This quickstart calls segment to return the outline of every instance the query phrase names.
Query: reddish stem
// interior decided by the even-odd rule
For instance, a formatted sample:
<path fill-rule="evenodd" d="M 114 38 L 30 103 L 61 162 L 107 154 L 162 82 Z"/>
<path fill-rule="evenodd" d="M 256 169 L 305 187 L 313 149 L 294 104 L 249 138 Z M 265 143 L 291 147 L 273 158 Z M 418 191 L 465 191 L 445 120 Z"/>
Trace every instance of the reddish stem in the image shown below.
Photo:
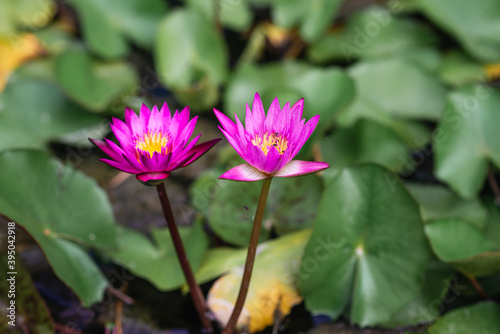
<path fill-rule="evenodd" d="M 190 290 L 193 301 L 203 326 L 207 332 L 213 332 L 212 324 L 208 317 L 209 312 L 204 297 L 200 288 L 196 282 L 180 236 L 173 215 L 170 203 L 165 188 L 164 183 L 162 183 L 156 186 L 163 210 L 165 219 L 167 223 L 178 258 Z"/>

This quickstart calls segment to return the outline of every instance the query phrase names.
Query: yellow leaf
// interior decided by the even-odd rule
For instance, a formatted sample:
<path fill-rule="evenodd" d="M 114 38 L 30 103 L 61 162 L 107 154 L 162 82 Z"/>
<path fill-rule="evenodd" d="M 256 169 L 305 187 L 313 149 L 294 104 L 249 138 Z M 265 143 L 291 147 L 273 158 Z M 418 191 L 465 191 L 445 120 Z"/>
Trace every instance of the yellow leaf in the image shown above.
<path fill-rule="evenodd" d="M 28 59 L 38 56 L 43 52 L 42 48 L 38 40 L 34 34 L 29 33 L 21 35 L 7 39 L 6 38 L 0 39 L 0 59 L 2 60 L 0 63 L 0 93 L 4 88 L 6 83 L 10 75 L 20 64 Z"/>

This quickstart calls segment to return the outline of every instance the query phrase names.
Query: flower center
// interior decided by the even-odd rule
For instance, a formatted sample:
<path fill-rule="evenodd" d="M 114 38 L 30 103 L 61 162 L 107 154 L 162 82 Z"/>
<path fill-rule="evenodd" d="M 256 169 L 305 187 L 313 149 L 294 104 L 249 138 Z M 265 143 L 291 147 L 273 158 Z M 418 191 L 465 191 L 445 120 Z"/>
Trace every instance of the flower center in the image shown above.
<path fill-rule="evenodd" d="M 257 136 L 253 139 L 251 141 L 253 145 L 260 147 L 266 156 L 271 148 L 271 147 L 275 147 L 278 151 L 281 156 L 286 150 L 287 146 L 288 140 L 282 135 L 278 133 L 272 133 L 270 134 L 266 133 L 261 137 Z"/>
<path fill-rule="evenodd" d="M 170 136 L 166 134 L 159 132 L 149 133 L 148 131 L 142 138 L 138 138 L 135 143 L 135 148 L 142 151 L 150 153 L 149 154 L 151 158 L 155 152 L 162 153 L 162 149 L 165 148 L 170 140 Z M 169 153 L 168 147 L 165 153 Z"/>

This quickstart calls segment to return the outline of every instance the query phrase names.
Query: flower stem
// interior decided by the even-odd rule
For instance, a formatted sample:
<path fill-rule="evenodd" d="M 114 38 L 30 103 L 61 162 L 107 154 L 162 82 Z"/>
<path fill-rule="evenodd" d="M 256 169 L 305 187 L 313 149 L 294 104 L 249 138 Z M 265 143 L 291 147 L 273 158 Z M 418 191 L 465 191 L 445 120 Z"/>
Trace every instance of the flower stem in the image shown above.
<path fill-rule="evenodd" d="M 193 301 L 198 313 L 203 326 L 207 332 L 213 332 L 212 324 L 208 317 L 209 313 L 206 304 L 205 299 L 199 286 L 196 282 L 192 271 L 180 236 L 173 215 L 169 200 L 166 192 L 164 182 L 156 186 L 165 217 L 172 239 L 177 255 L 190 290 Z"/>
<path fill-rule="evenodd" d="M 246 260 L 241 284 L 234 308 L 229 320 L 222 334 L 229 334 L 233 333 L 244 304 L 247 295 L 255 258 L 264 212 L 272 178 L 268 178 L 263 180 L 262 188 L 258 202 L 257 210 L 255 215 Z"/>

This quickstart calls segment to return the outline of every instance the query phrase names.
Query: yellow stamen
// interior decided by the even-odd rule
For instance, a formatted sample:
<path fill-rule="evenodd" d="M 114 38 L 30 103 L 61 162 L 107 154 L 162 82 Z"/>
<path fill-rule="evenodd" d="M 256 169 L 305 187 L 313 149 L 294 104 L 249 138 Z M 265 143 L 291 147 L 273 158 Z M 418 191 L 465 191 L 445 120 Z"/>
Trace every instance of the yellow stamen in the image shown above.
<path fill-rule="evenodd" d="M 144 151 L 149 152 L 151 158 L 155 152 L 161 153 L 163 148 L 165 148 L 170 139 L 168 135 L 158 132 L 153 133 L 148 133 L 144 135 L 144 137 L 137 139 L 135 145 L 136 149 Z M 169 153 L 167 148 L 166 153 Z"/>
<path fill-rule="evenodd" d="M 257 136 L 251 141 L 253 145 L 260 147 L 266 156 L 268 153 L 271 147 L 275 147 L 278 151 L 281 156 L 286 150 L 288 141 L 285 137 L 278 133 L 273 133 L 269 134 L 267 133 L 262 137 Z"/>

